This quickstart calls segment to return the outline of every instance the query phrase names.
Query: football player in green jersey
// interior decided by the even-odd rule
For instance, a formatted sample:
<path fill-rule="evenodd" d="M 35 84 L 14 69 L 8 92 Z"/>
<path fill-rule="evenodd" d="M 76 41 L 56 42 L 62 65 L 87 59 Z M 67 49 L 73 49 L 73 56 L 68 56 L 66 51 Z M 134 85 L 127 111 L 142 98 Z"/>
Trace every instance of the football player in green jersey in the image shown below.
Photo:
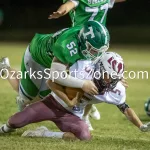
<path fill-rule="evenodd" d="M 63 0 L 64 4 L 59 7 L 59 9 L 48 17 L 50 19 L 58 18 L 67 14 L 68 12 L 69 14 L 72 22 L 72 26 L 82 25 L 84 23 L 90 20 L 95 20 L 103 24 L 104 25 L 106 24 L 107 12 L 109 8 L 112 8 L 115 2 L 122 2 L 126 0 Z M 95 106 L 96 105 L 88 105 L 85 110 L 85 114 L 84 114 L 83 118 L 88 125 L 90 130 L 93 130 L 92 126 L 89 120 L 88 114 L 93 118 L 97 120 L 101 119 L 100 118 L 100 114 Z"/>
<path fill-rule="evenodd" d="M 68 12 L 70 16 L 72 21 L 72 26 L 79 25 L 81 25 L 86 22 L 91 20 L 95 20 L 103 24 L 104 25 L 106 24 L 106 20 L 107 14 L 108 9 L 113 7 L 115 1 L 116 2 L 122 2 L 126 0 L 63 0 L 64 4 L 59 7 L 59 9 L 48 17 L 49 19 L 58 18 L 67 14 Z"/>
<path fill-rule="evenodd" d="M 29 102 L 37 96 L 43 97 L 47 95 L 50 91 L 45 83 L 48 78 L 59 84 L 65 86 L 77 88 L 81 88 L 85 92 L 93 95 L 98 93 L 97 89 L 93 82 L 89 80 L 80 80 L 71 76 L 66 73 L 67 66 L 74 64 L 78 60 L 82 59 L 86 60 L 90 59 L 96 62 L 97 58 L 105 51 L 109 48 L 109 34 L 107 29 L 103 25 L 96 21 L 89 21 L 82 26 L 72 27 L 73 28 L 64 29 L 53 34 L 36 34 L 27 48 L 23 57 L 21 66 L 22 76 L 19 87 L 19 97 L 17 98 L 17 102 L 21 111 Z M 0 69 L 8 67 L 4 64 L 0 63 Z"/>

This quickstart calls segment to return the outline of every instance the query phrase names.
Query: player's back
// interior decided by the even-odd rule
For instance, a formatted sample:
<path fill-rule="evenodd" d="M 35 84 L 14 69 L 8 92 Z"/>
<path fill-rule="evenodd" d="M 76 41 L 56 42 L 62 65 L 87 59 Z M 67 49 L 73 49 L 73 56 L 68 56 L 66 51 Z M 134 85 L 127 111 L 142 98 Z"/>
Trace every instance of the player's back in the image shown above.
<path fill-rule="evenodd" d="M 82 27 L 72 27 L 74 28 L 69 28 L 63 29 L 53 34 L 35 34 L 30 44 L 30 52 L 34 60 L 43 66 L 47 68 L 50 68 L 52 60 L 54 56 L 64 63 L 71 64 L 73 63 L 80 58 L 79 54 L 78 53 L 78 42 L 77 35 L 79 32 L 81 28 Z"/>
<path fill-rule="evenodd" d="M 49 55 L 50 51 L 51 52 L 49 44 L 48 45 L 50 38 L 51 38 L 53 34 L 38 34 L 37 32 L 33 38 L 30 44 L 30 52 L 32 56 L 33 59 L 38 63 L 45 67 L 50 67 L 50 66 L 52 59 Z"/>
<path fill-rule="evenodd" d="M 79 49 L 80 45 L 78 37 L 78 35 L 82 26 L 77 26 L 75 27 L 70 28 L 66 30 L 65 30 L 63 34 L 60 35 L 55 41 L 55 37 L 57 37 L 57 33 L 52 36 L 53 43 L 51 47 L 52 51 L 54 56 L 59 59 L 62 63 L 71 65 L 77 61 L 78 59 L 82 59 L 79 53 Z"/>

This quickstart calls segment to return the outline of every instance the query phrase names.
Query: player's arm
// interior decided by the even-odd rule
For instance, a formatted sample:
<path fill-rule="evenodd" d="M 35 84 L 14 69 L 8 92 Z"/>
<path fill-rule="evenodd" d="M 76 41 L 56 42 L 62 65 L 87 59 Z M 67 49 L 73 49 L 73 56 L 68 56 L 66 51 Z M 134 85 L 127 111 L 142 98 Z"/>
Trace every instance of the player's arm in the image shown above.
<path fill-rule="evenodd" d="M 120 110 L 127 118 L 129 120 L 143 132 L 145 132 L 150 131 L 150 123 L 146 124 L 143 124 L 139 118 L 136 114 L 133 109 L 132 109 L 125 103 L 122 104 L 117 106 Z"/>
<path fill-rule="evenodd" d="M 98 90 L 94 83 L 92 81 L 88 80 L 82 80 L 71 76 L 67 74 L 66 69 L 67 71 L 67 64 L 64 64 L 60 62 L 57 58 L 54 58 L 50 68 L 51 70 L 51 79 L 49 79 L 56 83 L 67 87 L 78 88 L 82 89 L 85 92 L 89 94 L 94 95 L 98 94 Z"/>
<path fill-rule="evenodd" d="M 52 91 L 60 98 L 69 106 L 71 107 L 76 105 L 79 101 L 80 98 L 82 97 L 83 93 L 81 93 L 77 92 L 76 96 L 72 99 L 69 99 L 67 94 L 65 92 L 65 88 L 62 86 L 58 84 L 53 82 L 50 80 L 49 81 L 48 79 L 47 84 Z"/>
<path fill-rule="evenodd" d="M 48 18 L 49 19 L 55 19 L 61 17 L 65 15 L 73 9 L 78 5 L 78 1 L 74 0 L 68 0 L 68 1 L 60 6 L 56 12 L 53 12 L 53 14 L 50 14 Z"/>

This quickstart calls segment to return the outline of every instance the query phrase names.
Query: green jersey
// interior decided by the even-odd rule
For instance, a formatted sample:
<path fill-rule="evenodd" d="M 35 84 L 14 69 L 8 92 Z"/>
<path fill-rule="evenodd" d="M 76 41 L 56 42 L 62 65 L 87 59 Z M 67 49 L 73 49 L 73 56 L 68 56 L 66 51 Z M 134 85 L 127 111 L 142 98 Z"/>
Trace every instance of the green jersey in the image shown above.
<path fill-rule="evenodd" d="M 69 15 L 70 15 L 72 22 L 72 26 L 81 25 L 90 20 L 95 20 L 103 24 L 104 25 L 106 24 L 106 20 L 108 8 L 110 8 L 112 7 L 115 0 L 69 0 L 75 3 L 76 7 L 74 10 L 70 11 Z M 69 1 L 67 0 L 63 0 L 63 2 Z"/>
<path fill-rule="evenodd" d="M 49 43 L 48 45 L 50 38 L 51 38 L 53 34 L 35 34 L 35 35 L 30 44 L 30 52 L 33 59 L 38 63 L 47 68 L 48 67 L 50 67 L 52 60 L 51 56 L 50 58 L 51 51 Z"/>
<path fill-rule="evenodd" d="M 30 52 L 34 60 L 43 66 L 47 68 L 48 68 L 52 65 L 51 64 L 53 57 L 55 57 L 61 61 L 62 63 L 71 65 L 80 59 L 83 59 L 78 50 L 79 50 L 79 41 L 77 37 L 78 34 L 81 28 L 81 26 L 77 26 L 79 27 L 73 27 L 69 29 L 64 29 L 53 34 L 36 34 L 31 42 L 30 47 Z"/>

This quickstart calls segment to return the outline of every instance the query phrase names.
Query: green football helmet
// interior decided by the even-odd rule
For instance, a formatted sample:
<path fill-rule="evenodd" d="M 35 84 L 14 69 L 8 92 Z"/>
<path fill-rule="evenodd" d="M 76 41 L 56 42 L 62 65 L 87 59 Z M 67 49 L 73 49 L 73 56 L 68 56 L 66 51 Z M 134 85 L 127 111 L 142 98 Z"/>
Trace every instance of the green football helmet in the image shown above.
<path fill-rule="evenodd" d="M 150 116 L 150 97 L 145 103 L 145 110 L 147 115 Z"/>
<path fill-rule="evenodd" d="M 96 21 L 89 21 L 85 23 L 83 27 L 80 31 L 78 36 L 80 41 L 81 46 L 80 49 L 81 54 L 84 59 L 88 59 L 93 60 L 98 57 L 109 48 L 109 44 L 110 38 L 109 33 L 105 26 Z"/>

